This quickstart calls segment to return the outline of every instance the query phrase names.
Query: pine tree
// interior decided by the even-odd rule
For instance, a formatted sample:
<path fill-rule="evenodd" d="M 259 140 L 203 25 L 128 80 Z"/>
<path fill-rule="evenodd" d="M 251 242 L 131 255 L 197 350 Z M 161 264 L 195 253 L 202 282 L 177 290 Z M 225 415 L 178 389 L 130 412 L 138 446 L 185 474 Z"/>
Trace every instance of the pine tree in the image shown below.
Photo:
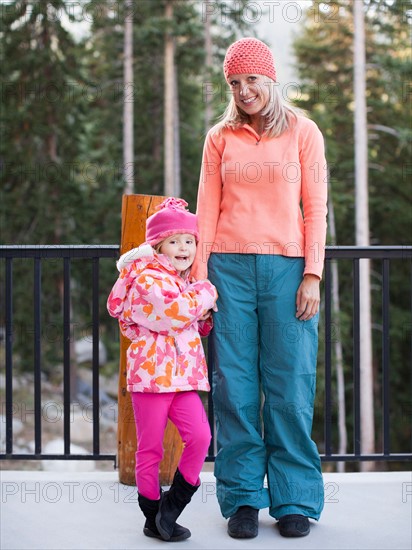
<path fill-rule="evenodd" d="M 71 34 L 65 28 L 62 22 L 73 20 L 74 16 L 67 12 L 64 1 L 56 0 L 52 2 L 17 2 L 4 6 L 0 30 L 3 47 L 3 72 L 5 80 L 2 90 L 2 136 L 0 153 L 3 165 L 0 207 L 1 242 L 9 244 L 43 244 L 52 245 L 76 242 L 76 221 L 82 214 L 82 195 L 77 184 L 74 168 L 79 150 L 78 137 L 83 102 L 81 77 L 77 60 L 77 46 Z M 32 273 L 25 261 L 14 261 L 15 349 L 18 355 L 15 364 L 31 369 L 33 325 Z M 47 300 L 43 300 L 42 318 L 45 330 L 55 323 L 61 325 L 61 305 L 62 277 L 59 262 L 49 263 L 42 275 L 43 288 L 47 288 Z M 61 360 L 62 336 L 60 331 L 51 338 L 47 334 L 42 340 L 44 360 L 56 363 Z"/>
<path fill-rule="evenodd" d="M 2 92 L 2 131 L 1 154 L 4 165 L 4 184 L 2 188 L 1 215 L 2 223 L 2 243 L 40 243 L 49 244 L 69 242 L 74 232 L 75 218 L 80 201 L 74 176 L 74 167 L 78 152 L 77 130 L 79 126 L 82 98 L 82 84 L 75 55 L 76 45 L 71 35 L 62 25 L 63 16 L 74 18 L 66 10 L 63 0 L 51 2 L 17 2 L 3 11 L 1 34 L 4 55 L 3 72 L 5 79 Z"/>
<path fill-rule="evenodd" d="M 4 84 L 2 91 L 2 108 L 0 156 L 4 168 L 0 199 L 1 242 L 9 244 L 116 244 L 119 240 L 121 225 L 121 202 L 124 189 L 124 172 L 122 126 L 124 101 L 132 101 L 134 108 L 134 162 L 131 168 L 136 193 L 164 194 L 164 157 L 163 92 L 164 39 L 166 27 L 170 27 L 176 43 L 175 54 L 179 108 L 180 165 L 182 185 L 181 195 L 194 211 L 204 136 L 204 89 L 209 77 L 204 68 L 203 4 L 195 0 L 175 0 L 173 22 L 165 21 L 165 1 L 141 0 L 132 3 L 134 50 L 134 85 L 125 91 L 123 75 L 125 3 L 107 0 L 73 3 L 62 0 L 43 2 L 32 1 L 2 5 L 1 31 Z M 248 0 L 239 0 L 229 14 L 225 2 L 219 0 L 213 3 L 212 25 L 213 37 L 213 63 L 222 85 L 221 64 L 226 47 L 235 37 L 235 32 L 248 27 L 240 15 Z M 78 326 L 87 325 L 90 317 L 87 280 L 90 274 L 75 262 L 72 267 L 74 319 Z M 44 312 L 45 322 L 60 324 L 61 265 L 56 261 L 43 277 L 50 313 Z M 16 261 L 16 308 L 20 300 L 18 323 L 31 323 L 31 274 L 22 263 L 20 272 Z M 113 263 L 101 268 L 101 292 L 102 330 L 110 330 L 104 306 L 105 297 L 113 281 Z M 77 39 L 66 28 L 69 21 L 89 24 L 87 35 Z M 61 358 L 59 340 L 45 359 L 52 364 Z M 220 91 L 214 93 L 214 106 L 218 115 L 222 105 Z M 30 361 L 31 343 L 24 341 L 27 350 L 26 359 Z"/>
<path fill-rule="evenodd" d="M 406 244 L 410 242 L 411 228 L 411 182 L 407 176 L 410 154 L 410 101 L 411 47 L 408 39 L 410 24 L 410 2 L 371 0 L 366 3 L 366 51 L 367 85 L 370 229 L 371 244 L 380 245 Z M 352 1 L 340 0 L 327 3 L 313 1 L 311 9 L 307 11 L 302 34 L 295 41 L 297 65 L 302 85 L 297 103 L 309 111 L 324 133 L 331 176 L 331 191 L 336 218 L 337 234 L 336 245 L 354 245 L 354 205 L 353 68 L 352 47 L 353 38 Z M 393 417 L 404 419 L 404 408 L 409 399 L 401 382 L 410 379 L 411 374 L 408 369 L 410 346 L 406 331 L 408 310 L 403 298 L 410 293 L 409 265 L 400 261 L 393 265 L 391 276 L 391 410 Z M 375 380 L 375 419 L 379 429 L 381 397 L 380 387 L 381 377 L 381 265 L 374 261 L 372 273 L 373 356 Z M 342 261 L 340 265 L 341 322 L 343 342 L 351 342 L 350 321 L 352 314 L 352 284 L 351 265 Z M 408 439 L 406 424 L 401 421 L 394 425 L 393 443 L 400 446 Z M 351 379 L 352 354 L 350 345 L 343 345 L 347 379 Z M 381 432 L 378 428 L 376 438 L 377 452 L 381 447 Z"/>

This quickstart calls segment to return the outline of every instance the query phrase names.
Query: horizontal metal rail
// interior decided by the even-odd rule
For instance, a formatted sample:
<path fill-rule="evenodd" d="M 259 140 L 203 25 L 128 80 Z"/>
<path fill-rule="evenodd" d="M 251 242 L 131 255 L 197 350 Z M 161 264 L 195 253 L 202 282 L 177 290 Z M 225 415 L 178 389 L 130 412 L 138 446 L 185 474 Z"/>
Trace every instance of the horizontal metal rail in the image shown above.
<path fill-rule="evenodd" d="M 0 245 L 0 258 L 5 262 L 4 288 L 5 334 L 5 395 L 6 437 L 5 452 L 0 454 L 0 459 L 6 460 L 111 460 L 116 461 L 116 454 L 100 453 L 99 394 L 99 303 L 100 259 L 105 258 L 117 258 L 119 254 L 119 245 Z M 405 260 L 412 266 L 412 246 L 378 246 L 368 247 L 346 246 L 327 246 L 325 253 L 324 299 L 325 382 L 324 423 L 324 453 L 320 455 L 323 462 L 373 461 L 403 461 L 412 460 L 412 452 L 391 452 L 390 435 L 391 431 L 390 406 L 390 269 L 392 260 Z M 359 325 L 360 321 L 359 300 L 360 296 L 359 263 L 363 259 L 380 260 L 382 268 L 382 401 L 383 453 L 362 454 L 360 443 L 360 407 L 361 395 L 359 365 L 360 358 Z M 71 263 L 72 259 L 81 259 L 92 263 L 91 298 L 93 347 L 92 363 L 93 451 L 89 454 L 70 453 L 71 438 L 70 429 L 70 321 Z M 64 452 L 60 454 L 46 454 L 42 452 L 41 397 L 41 374 L 42 352 L 41 342 L 42 322 L 41 302 L 43 260 L 62 258 L 63 284 L 63 363 Z M 332 260 L 350 260 L 352 264 L 353 294 L 353 415 L 354 419 L 353 438 L 353 453 L 337 454 L 333 452 L 332 437 L 332 407 L 334 399 L 332 392 L 332 308 L 331 264 Z M 13 262 L 16 258 L 33 260 L 33 301 L 32 310 L 34 330 L 34 348 L 33 352 L 34 374 L 34 451 L 30 454 L 13 452 L 13 318 L 14 314 L 13 295 Z M 209 422 L 214 432 L 213 402 L 209 394 L 208 406 Z M 207 461 L 214 461 L 215 455 L 213 437 Z M 209 364 L 213 355 L 209 349 Z M 411 303 L 411 296 L 404 298 Z M 408 360 L 412 365 L 412 357 Z"/>

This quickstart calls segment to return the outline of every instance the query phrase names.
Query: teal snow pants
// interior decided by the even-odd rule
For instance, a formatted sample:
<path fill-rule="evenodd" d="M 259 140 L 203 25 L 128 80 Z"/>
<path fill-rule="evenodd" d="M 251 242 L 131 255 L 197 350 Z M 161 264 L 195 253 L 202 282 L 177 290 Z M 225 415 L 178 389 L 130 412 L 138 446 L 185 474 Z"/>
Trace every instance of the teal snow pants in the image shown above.
<path fill-rule="evenodd" d="M 241 506 L 246 505 L 259 509 L 269 507 L 269 514 L 276 519 L 288 514 L 299 514 L 318 519 L 323 508 L 324 498 L 320 459 L 317 448 L 311 437 L 315 393 L 318 338 L 317 334 L 318 316 L 308 321 L 299 321 L 296 317 L 296 293 L 302 280 L 304 259 L 274 255 L 235 254 L 213 254 L 209 258 L 209 278 L 219 291 L 218 310 L 214 315 L 214 328 L 210 336 L 210 352 L 214 367 L 212 388 L 217 432 L 217 453 L 215 464 L 217 495 L 222 514 L 227 519 Z"/>

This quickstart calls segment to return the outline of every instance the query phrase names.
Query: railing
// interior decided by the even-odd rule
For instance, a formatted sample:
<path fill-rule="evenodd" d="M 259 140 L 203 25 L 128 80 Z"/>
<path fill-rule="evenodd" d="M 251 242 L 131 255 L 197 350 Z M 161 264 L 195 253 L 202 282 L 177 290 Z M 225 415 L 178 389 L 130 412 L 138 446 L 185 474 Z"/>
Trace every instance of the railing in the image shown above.
<path fill-rule="evenodd" d="M 100 453 L 100 411 L 99 378 L 99 261 L 103 258 L 117 258 L 119 248 L 115 245 L 99 245 L 75 246 L 67 246 L 0 246 L 0 257 L 5 259 L 5 415 L 6 419 L 5 426 L 6 438 L 5 453 L 0 453 L 0 459 L 27 460 L 112 460 L 116 463 L 116 455 Z M 63 398 L 64 450 L 63 454 L 42 454 L 42 405 L 41 401 L 42 343 L 41 297 L 42 291 L 42 260 L 63 259 L 63 381 L 64 393 Z M 76 454 L 70 452 L 71 440 L 70 434 L 71 428 L 71 336 L 70 331 L 71 311 L 71 261 L 76 258 L 92 261 L 91 299 L 92 307 L 92 399 L 93 421 L 93 451 L 89 454 Z M 34 377 L 34 453 L 13 453 L 13 317 L 13 260 L 18 258 L 30 259 L 34 261 L 33 281 L 34 287 L 33 297 Z"/>
<path fill-rule="evenodd" d="M 100 430 L 99 419 L 99 261 L 103 258 L 118 258 L 119 248 L 115 245 L 89 246 L 0 246 L 0 258 L 5 261 L 4 293 L 5 341 L 5 402 L 6 436 L 5 452 L 0 454 L 0 459 L 49 460 L 116 460 L 116 455 L 100 453 L 99 439 Z M 390 263 L 395 260 L 405 261 L 412 265 L 412 246 L 368 247 L 346 247 L 327 247 L 326 252 L 324 287 L 324 361 L 325 365 L 324 410 L 324 453 L 320 455 L 323 461 L 403 461 L 412 459 L 412 449 L 404 453 L 392 452 L 390 442 L 390 399 L 389 390 L 390 368 L 390 318 L 389 314 L 390 296 Z M 362 398 L 360 384 L 360 343 L 359 339 L 360 295 L 359 262 L 364 258 L 382 261 L 381 297 L 382 305 L 382 400 L 383 452 L 370 455 L 362 454 L 360 444 L 360 403 Z M 71 262 L 74 258 L 92 262 L 92 275 L 91 286 L 93 357 L 92 361 L 93 391 L 93 451 L 87 455 L 71 453 L 70 420 L 70 370 L 71 362 L 70 339 L 70 324 L 71 320 L 70 301 Z M 42 260 L 57 258 L 63 259 L 63 354 L 64 454 L 42 454 L 41 391 L 42 346 L 41 339 L 42 328 L 41 305 L 42 280 Z M 353 454 L 338 454 L 332 452 L 332 372 L 333 368 L 332 353 L 332 307 L 331 260 L 350 260 L 352 264 L 353 288 L 353 426 Z M 30 454 L 13 453 L 13 314 L 13 260 L 18 258 L 34 260 L 33 280 L 34 372 L 34 452 Z M 213 431 L 213 404 L 209 395 L 209 420 Z M 212 440 L 208 461 L 214 461 L 214 444 Z M 410 294 L 404 298 L 411 303 L 411 286 Z M 412 362 L 412 356 L 407 361 Z"/>
<path fill-rule="evenodd" d="M 391 452 L 390 438 L 390 396 L 389 392 L 390 370 L 390 317 L 389 313 L 390 297 L 390 264 L 392 260 L 403 260 L 409 262 L 409 276 L 411 281 L 412 251 L 412 246 L 397 246 L 353 247 L 327 247 L 325 265 L 325 369 L 324 429 L 325 452 L 321 456 L 322 461 L 403 461 L 412 459 L 412 448 L 406 453 L 397 453 Z M 382 329 L 381 341 L 382 349 L 382 410 L 383 432 L 383 452 L 370 455 L 361 452 L 361 423 L 360 350 L 360 259 L 381 260 L 381 283 Z M 331 443 L 331 408 L 332 394 L 331 390 L 332 370 L 332 343 L 331 284 L 331 260 L 352 260 L 353 289 L 353 362 L 352 366 L 353 378 L 353 415 L 354 419 L 353 440 L 354 453 L 349 454 L 333 454 Z M 409 296 L 405 296 L 405 303 L 412 305 L 412 286 L 409 286 Z M 409 358 L 405 358 L 409 363 L 412 374 L 412 350 Z"/>

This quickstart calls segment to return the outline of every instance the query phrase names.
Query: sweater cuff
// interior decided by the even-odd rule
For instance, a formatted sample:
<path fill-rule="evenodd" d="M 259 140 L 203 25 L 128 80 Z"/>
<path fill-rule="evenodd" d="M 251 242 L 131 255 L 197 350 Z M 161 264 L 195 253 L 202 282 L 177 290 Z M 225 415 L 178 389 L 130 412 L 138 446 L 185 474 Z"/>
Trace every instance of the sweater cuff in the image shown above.
<path fill-rule="evenodd" d="M 317 265 L 318 266 L 309 266 L 305 267 L 304 271 L 303 276 L 308 275 L 313 275 L 319 278 L 319 280 L 322 280 L 323 268 L 323 263 L 321 266 Z"/>

